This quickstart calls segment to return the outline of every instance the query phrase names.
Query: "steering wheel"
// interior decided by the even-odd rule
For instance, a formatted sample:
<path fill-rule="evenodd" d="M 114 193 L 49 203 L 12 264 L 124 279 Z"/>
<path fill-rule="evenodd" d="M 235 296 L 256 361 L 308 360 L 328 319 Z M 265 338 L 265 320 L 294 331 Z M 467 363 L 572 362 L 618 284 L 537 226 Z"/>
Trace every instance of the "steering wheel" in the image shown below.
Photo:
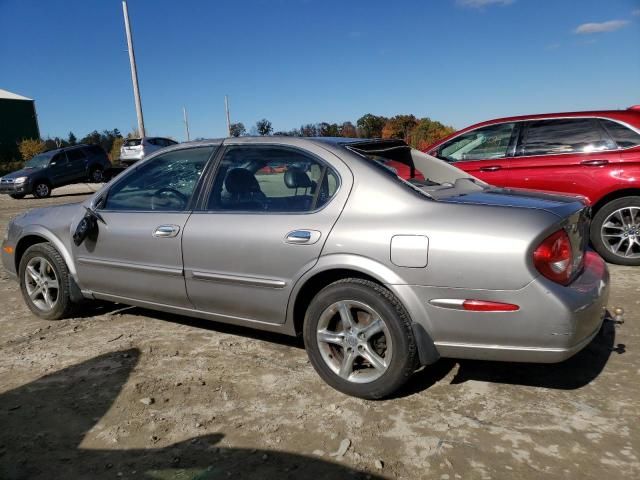
<path fill-rule="evenodd" d="M 154 192 L 151 198 L 151 210 L 161 209 L 165 207 L 161 202 L 163 198 L 173 197 L 173 199 L 177 199 L 180 204 L 174 209 L 179 210 L 184 209 L 187 205 L 188 201 L 188 197 L 183 194 L 175 189 L 171 188 L 161 188 Z"/>

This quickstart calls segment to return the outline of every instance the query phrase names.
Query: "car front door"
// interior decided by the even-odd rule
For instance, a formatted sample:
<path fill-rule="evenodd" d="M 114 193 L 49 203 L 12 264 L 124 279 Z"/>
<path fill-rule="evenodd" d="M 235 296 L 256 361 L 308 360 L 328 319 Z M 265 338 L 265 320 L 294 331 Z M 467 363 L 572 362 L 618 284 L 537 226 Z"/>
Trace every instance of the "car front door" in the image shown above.
<path fill-rule="evenodd" d="M 182 259 L 182 237 L 184 228 L 191 211 L 191 203 L 200 178 L 215 146 L 204 146 L 196 148 L 184 149 L 163 154 L 142 163 L 113 184 L 102 198 L 97 200 L 97 210 L 104 222 L 98 222 L 98 232 L 95 238 L 87 237 L 82 244 L 74 249 L 80 288 L 94 292 L 97 298 L 150 303 L 187 308 L 191 307 L 185 288 Z"/>
<path fill-rule="evenodd" d="M 334 156 L 330 165 L 325 149 L 313 146 L 300 149 L 276 145 L 237 144 L 227 146 L 219 162 L 207 197 L 203 201 L 200 211 L 195 211 L 188 220 L 183 238 L 184 267 L 188 294 L 197 309 L 216 315 L 223 321 L 252 321 L 278 324 L 285 321 L 288 300 L 296 280 L 316 263 L 326 240 L 346 201 L 353 180 L 349 169 Z"/>
<path fill-rule="evenodd" d="M 510 158 L 514 151 L 518 133 L 518 125 L 514 122 L 509 122 L 481 127 L 464 133 L 444 143 L 431 154 L 453 164 L 468 173 L 490 184 L 498 186 L 507 186 L 509 179 Z"/>
<path fill-rule="evenodd" d="M 528 121 L 524 126 L 516 154 L 512 162 L 508 187 L 523 188 L 566 193 L 581 194 L 593 201 L 594 197 L 599 199 L 598 191 L 609 186 L 603 179 L 611 170 L 619 167 L 620 155 L 615 144 L 595 118 L 560 118 Z"/>

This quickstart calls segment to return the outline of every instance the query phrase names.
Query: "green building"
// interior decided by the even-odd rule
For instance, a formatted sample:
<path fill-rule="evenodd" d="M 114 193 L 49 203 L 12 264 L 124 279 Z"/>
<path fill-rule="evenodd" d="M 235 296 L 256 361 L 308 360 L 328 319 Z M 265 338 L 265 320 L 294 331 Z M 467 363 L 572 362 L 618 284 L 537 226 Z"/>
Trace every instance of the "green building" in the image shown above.
<path fill-rule="evenodd" d="M 18 142 L 22 140 L 31 138 L 35 139 L 40 138 L 40 136 L 34 100 L 16 94 L 2 89 L 0 89 L 0 161 L 10 161 L 13 159 L 19 159 Z"/>

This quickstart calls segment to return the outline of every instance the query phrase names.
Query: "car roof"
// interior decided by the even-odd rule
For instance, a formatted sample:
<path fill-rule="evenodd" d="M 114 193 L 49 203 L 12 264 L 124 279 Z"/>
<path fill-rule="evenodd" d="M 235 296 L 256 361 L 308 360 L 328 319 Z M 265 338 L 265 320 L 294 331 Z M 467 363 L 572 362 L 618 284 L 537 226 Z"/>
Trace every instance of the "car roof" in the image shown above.
<path fill-rule="evenodd" d="M 178 145 L 181 147 L 191 147 L 227 143 L 240 144 L 245 143 L 249 144 L 260 143 L 299 143 L 310 142 L 323 144 L 333 146 L 377 145 L 394 146 L 407 145 L 402 139 L 387 139 L 373 138 L 375 139 L 361 138 L 333 137 L 309 137 L 287 136 L 248 136 L 206 139 L 181 143 Z M 174 148 L 178 147 L 177 144 Z"/>
<path fill-rule="evenodd" d="M 635 105 L 623 110 L 598 110 L 550 113 L 525 115 L 497 118 L 473 124 L 457 131 L 435 142 L 423 151 L 427 151 L 465 132 L 476 129 L 480 127 L 509 122 L 547 119 L 570 118 L 595 117 L 616 120 L 629 124 L 637 129 L 640 128 L 640 106 Z"/>

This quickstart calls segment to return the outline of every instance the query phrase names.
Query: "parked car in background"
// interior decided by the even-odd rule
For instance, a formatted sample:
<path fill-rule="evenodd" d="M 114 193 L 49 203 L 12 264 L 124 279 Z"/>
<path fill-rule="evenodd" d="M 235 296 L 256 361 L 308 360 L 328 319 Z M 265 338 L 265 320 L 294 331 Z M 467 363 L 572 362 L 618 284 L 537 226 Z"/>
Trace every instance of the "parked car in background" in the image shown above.
<path fill-rule="evenodd" d="M 140 160 L 151 153 L 163 148 L 177 144 L 178 142 L 168 138 L 160 137 L 145 137 L 141 138 L 126 138 L 122 146 L 120 153 L 120 162 L 126 165 L 130 165 Z"/>
<path fill-rule="evenodd" d="M 128 169 L 84 203 L 32 210 L 11 220 L 2 248 L 2 261 L 9 274 L 19 280 L 25 302 L 36 315 L 51 320 L 70 315 L 75 301 L 99 299 L 303 337 L 311 363 L 325 381 L 342 392 L 365 398 L 380 398 L 392 394 L 418 369 L 444 357 L 533 362 L 559 362 L 585 347 L 601 329 L 610 283 L 605 262 L 588 249 L 589 209 L 579 198 L 500 189 L 487 184 L 450 165 L 409 147 L 403 141 L 336 138 L 245 137 L 181 144 L 153 154 L 134 169 Z M 425 180 L 405 181 L 383 164 L 381 158 L 416 169 Z"/>
<path fill-rule="evenodd" d="M 78 145 L 49 151 L 37 155 L 27 162 L 21 170 L 11 173 L 0 178 L 0 193 L 8 194 L 12 197 L 18 199 L 30 194 L 37 198 L 44 198 L 49 196 L 54 188 L 74 183 L 87 181 L 97 183 L 102 182 L 104 172 L 110 168 L 111 164 L 105 151 L 99 145 Z"/>
<path fill-rule="evenodd" d="M 503 118 L 480 123 L 461 130 L 429 147 L 425 151 L 491 184 L 504 187 L 522 188 L 582 195 L 593 209 L 590 237 L 593 247 L 609 262 L 626 265 L 640 265 L 640 105 L 624 110 L 561 113 Z"/>

